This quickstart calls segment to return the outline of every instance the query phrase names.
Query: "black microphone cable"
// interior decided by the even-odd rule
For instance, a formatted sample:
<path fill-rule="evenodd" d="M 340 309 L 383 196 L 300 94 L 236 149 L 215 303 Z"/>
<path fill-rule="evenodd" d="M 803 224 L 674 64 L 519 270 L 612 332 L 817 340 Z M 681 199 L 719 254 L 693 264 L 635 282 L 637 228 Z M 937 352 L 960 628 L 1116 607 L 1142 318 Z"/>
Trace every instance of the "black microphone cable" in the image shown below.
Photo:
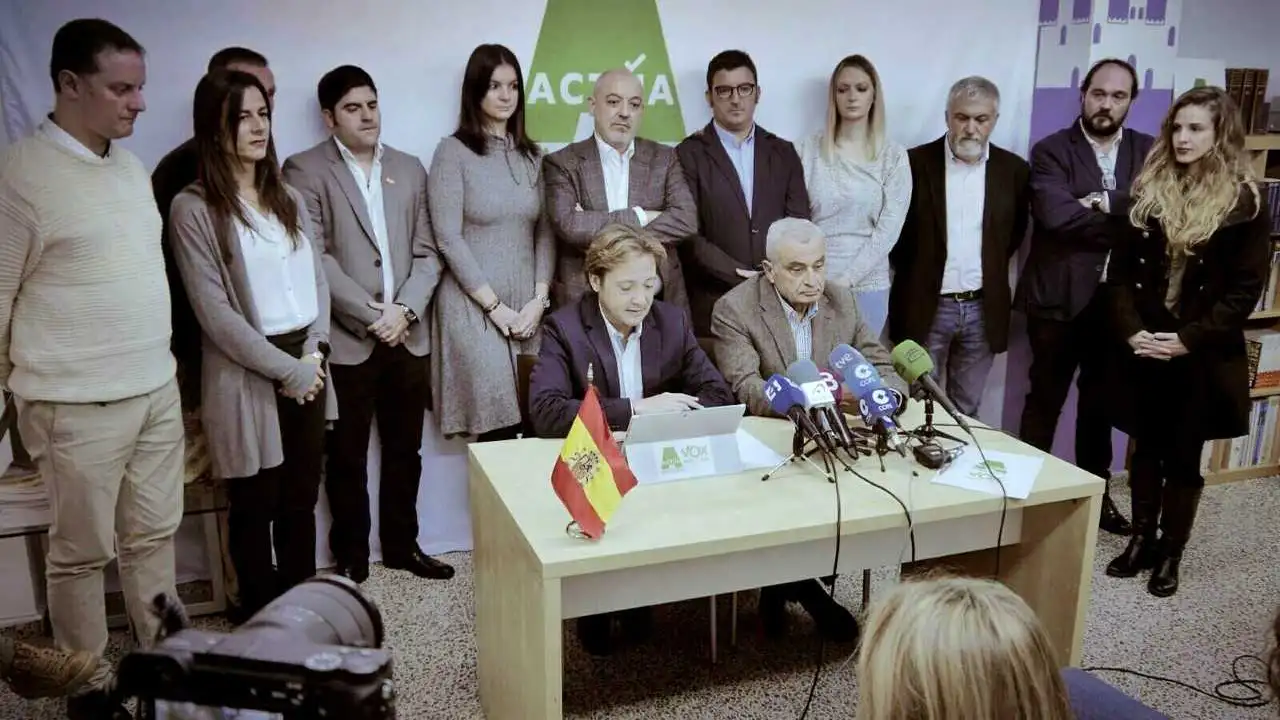
<path fill-rule="evenodd" d="M 841 544 L 842 512 L 842 499 L 838 474 L 841 467 L 852 475 L 887 494 L 898 503 L 902 509 L 907 522 L 911 553 L 911 563 L 916 562 L 916 545 L 912 515 L 906 504 L 895 493 L 859 472 L 837 454 L 828 457 L 827 453 L 823 452 L 824 463 L 833 477 L 837 478 L 835 483 L 836 503 L 836 525 L 835 550 L 831 575 L 833 580 L 828 590 L 829 597 L 835 602 L 835 593 L 836 585 L 834 580 L 838 573 Z M 799 720 L 805 720 L 813 702 L 823 666 L 825 647 L 825 635 L 819 631 L 816 665 L 810 687 Z"/>

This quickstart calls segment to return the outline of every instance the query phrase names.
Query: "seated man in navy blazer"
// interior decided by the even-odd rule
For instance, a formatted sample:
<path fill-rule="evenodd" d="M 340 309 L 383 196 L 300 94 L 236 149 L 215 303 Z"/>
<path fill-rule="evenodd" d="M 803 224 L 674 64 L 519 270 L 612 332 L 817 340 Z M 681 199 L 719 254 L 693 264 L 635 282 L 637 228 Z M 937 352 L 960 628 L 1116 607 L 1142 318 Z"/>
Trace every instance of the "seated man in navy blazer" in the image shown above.
<path fill-rule="evenodd" d="M 604 227 L 586 251 L 584 268 L 590 291 L 575 302 L 551 314 L 544 323 L 539 359 L 531 373 L 528 410 L 535 433 L 541 437 L 564 437 L 571 428 L 586 390 L 588 366 L 593 368 L 593 379 L 611 429 L 626 430 L 634 414 L 665 413 L 736 403 L 732 390 L 697 342 L 687 314 L 677 307 L 654 299 L 659 277 L 658 270 L 667 259 L 664 246 L 641 229 L 614 224 Z M 579 618 L 578 636 L 587 652 L 602 655 L 612 651 L 612 613 Z M 647 607 L 623 612 L 624 625 L 632 637 L 643 636 L 648 626 Z"/>

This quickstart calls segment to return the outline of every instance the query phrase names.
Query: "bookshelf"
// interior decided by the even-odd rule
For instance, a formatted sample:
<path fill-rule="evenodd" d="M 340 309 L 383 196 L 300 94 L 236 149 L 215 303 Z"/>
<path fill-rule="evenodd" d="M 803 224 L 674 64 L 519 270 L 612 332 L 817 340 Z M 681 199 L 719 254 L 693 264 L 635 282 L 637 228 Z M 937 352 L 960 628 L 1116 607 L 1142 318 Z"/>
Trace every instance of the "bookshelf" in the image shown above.
<path fill-rule="evenodd" d="M 1275 134 L 1261 134 L 1245 136 L 1245 149 L 1251 153 L 1253 166 L 1257 177 L 1261 178 L 1266 176 L 1268 152 L 1272 150 L 1280 150 L 1280 133 Z"/>
<path fill-rule="evenodd" d="M 1219 440 L 1208 444 L 1201 466 L 1208 485 L 1255 479 L 1280 474 L 1280 401 L 1280 387 L 1269 380 L 1261 383 L 1262 387 L 1251 387 L 1249 393 L 1254 405 L 1250 435 L 1243 439 Z M 1246 330 L 1250 337 L 1251 385 L 1259 383 L 1255 379 L 1262 370 L 1261 365 L 1265 363 L 1268 376 L 1271 369 L 1270 357 L 1276 352 L 1271 343 L 1265 344 L 1268 359 L 1263 361 L 1264 346 L 1257 334 L 1280 330 L 1280 208 L 1276 205 L 1280 196 L 1280 188 L 1271 186 L 1278 181 L 1268 180 L 1265 192 L 1272 210 L 1273 250 L 1270 276 L 1257 310 L 1250 315 Z M 1254 165 L 1260 177 L 1265 177 L 1266 156 L 1269 150 L 1280 150 L 1280 134 L 1248 136 L 1245 147 L 1253 154 Z"/>

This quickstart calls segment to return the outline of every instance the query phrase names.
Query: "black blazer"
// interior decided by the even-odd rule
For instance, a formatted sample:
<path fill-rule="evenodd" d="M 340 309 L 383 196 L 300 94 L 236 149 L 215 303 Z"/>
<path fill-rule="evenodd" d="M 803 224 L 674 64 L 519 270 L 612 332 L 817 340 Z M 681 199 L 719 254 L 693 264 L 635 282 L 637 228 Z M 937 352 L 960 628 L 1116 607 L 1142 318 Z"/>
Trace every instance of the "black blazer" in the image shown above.
<path fill-rule="evenodd" d="M 756 125 L 754 143 L 753 198 L 746 198 L 740 179 L 717 134 L 713 122 L 680 142 L 676 149 L 697 209 L 697 234 L 679 246 L 685 274 L 694 327 L 699 337 L 709 337 L 711 315 L 716 300 L 743 280 L 735 270 L 757 270 L 764 257 L 767 231 L 772 223 L 784 217 L 810 218 L 810 203 L 800 159 L 792 143 Z"/>
<path fill-rule="evenodd" d="M 615 430 L 627 429 L 632 415 L 631 401 L 620 397 L 621 387 L 613 346 L 595 293 L 588 291 L 580 300 L 551 314 L 544 323 L 539 356 L 530 376 L 529 397 L 529 415 L 536 434 L 541 437 L 564 437 L 571 427 L 586 391 L 586 375 L 589 364 L 609 426 Z M 641 327 L 640 343 L 644 398 L 668 391 L 696 396 L 704 406 L 719 406 L 735 404 L 733 391 L 694 337 L 687 316 L 679 307 L 655 300 Z"/>
<path fill-rule="evenodd" d="M 198 157 L 194 139 L 189 139 L 171 151 L 160 160 L 151 176 L 153 191 L 163 223 L 162 238 L 162 250 L 171 297 L 171 351 L 179 368 L 177 374 L 184 410 L 195 410 L 201 403 L 202 333 L 177 266 L 170 237 L 170 210 L 174 200 L 181 191 L 198 179 Z"/>
<path fill-rule="evenodd" d="M 908 150 L 914 188 L 904 228 L 889 257 L 894 273 L 889 299 L 889 335 L 894 344 L 909 339 L 925 345 L 936 315 L 947 254 L 946 178 L 946 140 L 944 136 L 934 141 Z M 1009 261 L 1025 237 L 1029 215 L 1029 165 L 1022 158 L 993 144 L 989 148 L 986 171 L 982 245 L 983 305 L 987 339 L 993 353 L 1007 350 L 1011 292 L 1008 280 Z"/>
<path fill-rule="evenodd" d="M 1078 199 L 1093 192 L 1103 191 L 1102 173 L 1094 151 L 1077 120 L 1074 124 L 1039 141 L 1031 151 L 1031 191 L 1033 226 L 1030 254 L 1020 277 L 1014 304 L 1029 315 L 1045 319 L 1071 321 L 1090 303 L 1097 289 L 1108 251 L 1114 246 L 1115 227 L 1104 214 L 1081 205 Z M 1151 135 L 1124 128 L 1118 151 L 1115 172 L 1117 189 L 1109 191 L 1109 215 L 1120 218 L 1127 217 L 1130 206 L 1130 189 L 1154 141 Z"/>
<path fill-rule="evenodd" d="M 1147 232 L 1132 227 L 1126 220 L 1116 229 L 1120 237 L 1112 253 L 1108 274 L 1116 353 L 1109 393 L 1115 402 L 1113 424 L 1131 437 L 1156 432 L 1188 443 L 1247 435 L 1251 407 L 1244 327 L 1268 281 L 1271 261 L 1270 214 L 1264 195 L 1257 201 L 1244 186 L 1239 201 L 1220 228 L 1189 259 L 1183 275 L 1178 316 L 1171 314 L 1164 305 L 1168 284 L 1167 240 L 1158 226 Z M 1167 361 L 1135 357 L 1126 340 L 1141 330 L 1178 333 L 1189 354 Z M 1166 412 L 1152 412 L 1153 397 L 1163 396 Z"/>

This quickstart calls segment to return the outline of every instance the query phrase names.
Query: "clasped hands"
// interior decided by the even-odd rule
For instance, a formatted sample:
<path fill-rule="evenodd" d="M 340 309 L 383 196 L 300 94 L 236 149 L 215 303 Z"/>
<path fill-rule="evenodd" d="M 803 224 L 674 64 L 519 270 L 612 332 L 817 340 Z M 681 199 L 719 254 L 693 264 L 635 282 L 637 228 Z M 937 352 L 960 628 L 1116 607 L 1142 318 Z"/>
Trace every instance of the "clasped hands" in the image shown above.
<path fill-rule="evenodd" d="M 519 312 L 508 307 L 505 303 L 501 303 L 489 313 L 489 317 L 500 330 L 504 336 L 518 340 L 527 340 L 533 337 L 540 323 L 544 309 L 542 299 L 534 297 L 525 304 Z"/>
<path fill-rule="evenodd" d="M 382 313 L 379 319 L 367 326 L 368 330 L 376 335 L 378 339 L 393 347 L 397 346 L 404 341 L 409 333 L 410 325 L 407 315 L 402 307 L 393 303 L 381 303 L 372 301 L 367 304 L 372 308 Z"/>
<path fill-rule="evenodd" d="M 1128 341 L 1136 356 L 1168 361 L 1173 358 L 1185 355 L 1189 352 L 1181 340 L 1177 333 L 1162 332 L 1152 333 L 1144 330 L 1134 334 Z"/>
<path fill-rule="evenodd" d="M 289 391 L 286 387 L 281 387 L 278 392 L 283 396 L 293 399 L 300 405 L 314 400 L 324 387 L 324 381 L 326 374 L 322 362 L 322 358 L 313 353 L 300 358 L 301 362 L 315 365 L 315 376 L 310 387 L 303 393 L 299 395 Z"/>
<path fill-rule="evenodd" d="M 696 397 L 682 393 L 672 393 L 668 392 L 648 397 L 634 403 L 632 407 L 634 414 L 651 414 L 670 413 L 701 409 L 703 407 Z"/>

